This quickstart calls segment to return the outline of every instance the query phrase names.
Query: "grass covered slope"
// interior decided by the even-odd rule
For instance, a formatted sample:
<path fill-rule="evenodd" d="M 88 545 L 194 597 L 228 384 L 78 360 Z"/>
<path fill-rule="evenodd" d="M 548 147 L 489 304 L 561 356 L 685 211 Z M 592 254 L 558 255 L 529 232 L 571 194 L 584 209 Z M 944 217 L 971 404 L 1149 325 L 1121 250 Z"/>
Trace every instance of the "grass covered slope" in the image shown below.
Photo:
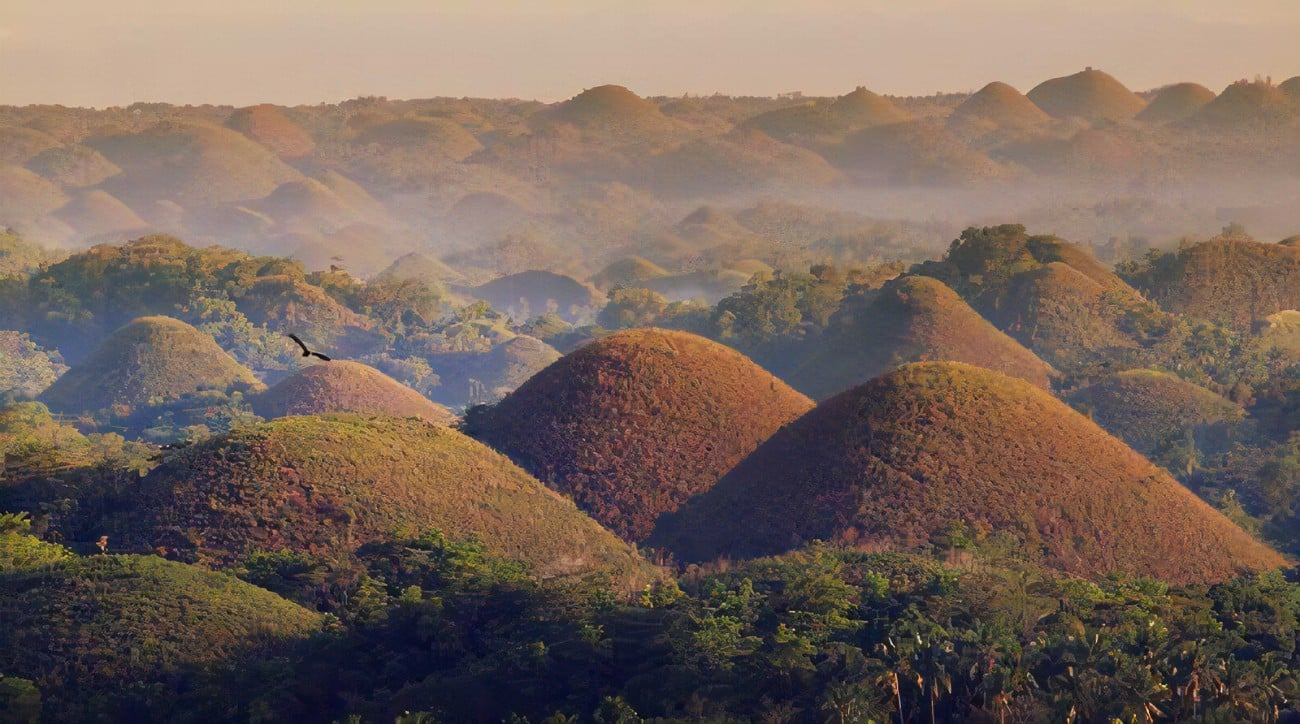
<path fill-rule="evenodd" d="M 542 371 L 499 404 L 468 417 L 468 432 L 507 454 L 547 484 L 572 497 L 596 519 L 626 540 L 637 541 L 647 538 L 658 515 L 709 489 L 719 478 L 777 430 L 813 407 L 810 401 L 736 351 L 692 334 L 641 328 L 617 333 L 577 350 Z"/>
<path fill-rule="evenodd" d="M 353 361 L 336 360 L 326 363 L 311 365 L 284 379 L 253 399 L 254 410 L 263 417 L 274 418 L 296 415 L 309 415 L 331 413 L 352 413 L 387 416 L 399 418 L 417 417 L 436 424 L 451 425 L 456 417 L 444 407 L 432 402 L 373 367 Z"/>
<path fill-rule="evenodd" d="M 134 407 L 156 401 L 175 399 L 192 392 L 207 389 L 231 390 L 256 388 L 261 384 L 254 375 L 222 350 L 210 336 L 181 321 L 161 316 L 140 318 L 115 331 L 88 357 L 57 380 L 40 397 L 53 410 L 64 412 L 91 412 L 118 406 Z"/>
<path fill-rule="evenodd" d="M 1052 79 L 1042 82 L 1027 94 L 1028 99 L 1051 116 L 1058 118 L 1078 117 L 1089 120 L 1119 120 L 1131 118 L 1144 108 L 1145 102 L 1112 76 L 1104 72 L 1089 68 L 1083 71 L 1067 76 Z"/>
<path fill-rule="evenodd" d="M 231 662 L 270 653 L 292 640 L 305 638 L 320 627 L 320 615 L 230 575 L 149 556 L 95 556 L 68 559 L 25 570 L 11 570 L 0 575 L 0 671 L 33 680 L 64 714 L 86 716 L 105 713 L 64 710 L 63 698 L 82 700 L 87 691 L 99 689 L 111 697 L 115 687 L 141 682 L 162 683 L 182 688 L 186 673 L 204 665 Z"/>
<path fill-rule="evenodd" d="M 668 548 L 686 560 L 707 560 L 721 555 L 752 556 L 784 551 L 815 538 L 862 546 L 917 545 L 939 538 L 959 524 L 1012 534 L 1030 556 L 1040 552 L 1046 564 L 1077 575 L 1093 577 L 1111 573 L 1151 576 L 1178 583 L 1221 580 L 1244 569 L 1259 570 L 1284 565 L 1284 558 L 1252 538 L 1144 458 L 1047 393 L 1021 381 L 960 363 L 917 363 L 903 368 L 835 397 L 773 437 L 706 494 L 661 522 L 649 544 Z"/>
<path fill-rule="evenodd" d="M 821 400 L 912 361 L 959 361 L 1015 376 L 1049 390 L 1053 368 L 976 313 L 962 298 L 937 279 L 911 275 L 890 282 L 864 307 L 843 308 L 832 320 L 832 328 L 822 349 L 803 365 L 794 379 L 796 386 Z"/>
<path fill-rule="evenodd" d="M 1149 456 L 1165 445 L 1182 442 L 1187 437 L 1215 426 L 1225 426 L 1241 422 L 1246 414 L 1240 406 L 1206 389 L 1166 372 L 1142 369 L 1127 371 L 1112 375 L 1075 393 L 1069 401 L 1076 407 L 1088 413 L 1095 422 L 1141 453 Z"/>
<path fill-rule="evenodd" d="M 155 469 L 119 501 L 120 510 L 102 523 L 104 531 L 127 546 L 151 548 L 162 545 L 179 558 L 228 565 L 257 550 L 289 550 L 318 553 L 350 551 L 363 543 L 438 529 L 454 540 L 477 537 L 491 554 L 526 561 L 539 578 L 604 571 L 623 581 L 642 575 L 647 565 L 622 542 L 498 453 L 454 430 L 414 420 L 333 416 L 286 418 L 244 429 L 184 451 Z"/>

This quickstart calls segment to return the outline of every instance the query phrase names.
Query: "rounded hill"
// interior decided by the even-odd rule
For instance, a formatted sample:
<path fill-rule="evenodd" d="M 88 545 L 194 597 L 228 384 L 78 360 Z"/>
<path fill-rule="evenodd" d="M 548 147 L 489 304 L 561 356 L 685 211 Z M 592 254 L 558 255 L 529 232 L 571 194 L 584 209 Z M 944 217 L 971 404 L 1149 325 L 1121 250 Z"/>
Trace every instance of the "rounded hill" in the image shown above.
<path fill-rule="evenodd" d="M 840 145 L 827 151 L 826 156 L 835 164 L 859 180 L 889 183 L 928 184 L 949 184 L 970 183 L 1004 176 L 1004 170 L 988 156 L 967 146 L 944 126 L 934 121 L 923 120 L 876 126 L 852 134 Z"/>
<path fill-rule="evenodd" d="M 1264 82 L 1237 82 L 1228 86 L 1214 99 L 1200 108 L 1188 121 L 1193 123 L 1222 129 L 1235 128 L 1249 128 L 1287 122 L 1295 118 L 1297 111 L 1297 102 L 1280 88 Z"/>
<path fill-rule="evenodd" d="M 450 119 L 431 117 L 405 117 L 386 120 L 364 126 L 358 133 L 353 142 L 363 145 L 373 144 L 387 148 L 433 150 L 454 160 L 460 161 L 483 149 L 483 145 L 466 129 Z"/>
<path fill-rule="evenodd" d="M 187 670 L 270 655 L 320 629 L 320 615 L 233 576 L 150 556 L 95 556 L 69 559 L 37 569 L 0 574 L 0 662 L 6 674 L 32 679 L 53 702 L 72 707 L 91 690 L 106 690 L 138 682 L 182 684 Z M 78 712 L 92 721 L 104 712 Z"/>
<path fill-rule="evenodd" d="M 835 397 L 773 437 L 708 492 L 661 522 L 650 544 L 669 548 L 687 561 L 777 553 L 818 538 L 861 547 L 912 547 L 937 541 L 957 524 L 1012 535 L 1030 556 L 1040 554 L 1046 565 L 1089 578 L 1114 573 L 1154 577 L 1177 583 L 1214 581 L 1286 564 L 1282 556 L 1259 543 L 1151 463 L 1051 395 L 1023 381 L 960 363 L 921 363 L 909 365 Z"/>
<path fill-rule="evenodd" d="M 364 543 L 437 530 L 454 539 L 476 538 L 489 553 L 527 562 L 536 576 L 543 578 L 604 572 L 627 584 L 646 575 L 650 569 L 627 545 L 498 453 L 454 430 L 413 419 L 308 416 L 283 418 L 241 430 L 187 449 L 160 465 L 115 503 L 116 510 L 95 527 L 128 546 L 163 547 L 174 557 L 227 566 L 258 550 L 287 550 L 316 553 L 350 551 Z"/>
<path fill-rule="evenodd" d="M 1141 453 L 1151 455 L 1170 445 L 1187 448 L 1189 436 L 1194 442 L 1213 437 L 1223 437 L 1228 428 L 1244 419 L 1246 413 L 1240 406 L 1206 389 L 1166 372 L 1142 369 L 1126 371 L 1109 376 L 1075 393 L 1069 401 L 1076 407 L 1088 413 L 1095 422 Z"/>
<path fill-rule="evenodd" d="M 179 320 L 156 316 L 139 318 L 112 333 L 88 357 L 57 380 L 40 397 L 53 410 L 61 412 L 92 412 L 119 406 L 133 407 L 176 398 L 201 390 L 248 390 L 262 386 L 256 377 L 220 348 L 210 336 Z"/>
<path fill-rule="evenodd" d="M 115 175 L 121 173 L 121 169 L 106 159 L 98 152 L 86 146 L 74 145 L 50 148 L 36 155 L 25 164 L 27 168 L 49 179 L 68 187 L 76 188 L 94 186 Z"/>
<path fill-rule="evenodd" d="M 94 189 L 73 197 L 72 201 L 57 211 L 55 215 L 70 225 L 83 235 L 90 237 L 133 231 L 138 232 L 148 228 L 148 223 L 123 203 L 103 190 Z"/>
<path fill-rule="evenodd" d="M 1213 91 L 1197 83 L 1178 83 L 1162 89 L 1136 117 L 1139 120 L 1150 122 L 1165 122 L 1182 120 L 1192 115 L 1198 110 L 1215 99 Z"/>
<path fill-rule="evenodd" d="M 742 124 L 744 128 L 756 130 L 781 141 L 795 143 L 834 142 L 851 132 L 879 125 L 899 123 L 911 120 L 911 116 L 888 99 L 860 86 L 852 92 L 832 101 L 811 102 L 766 112 L 753 117 Z"/>
<path fill-rule="evenodd" d="M 1005 83 L 995 81 L 988 84 L 960 104 L 949 117 L 949 122 L 961 125 L 986 124 L 999 129 L 1022 129 L 1035 127 L 1051 121 L 1050 116 L 1015 88 Z"/>
<path fill-rule="evenodd" d="M 1051 116 L 1058 118 L 1078 117 L 1089 120 L 1118 120 L 1131 118 L 1144 108 L 1145 102 L 1111 75 L 1090 68 L 1072 75 L 1056 78 L 1042 82 L 1027 94 L 1028 99 Z"/>
<path fill-rule="evenodd" d="M 236 109 L 227 120 L 226 126 L 246 136 L 271 150 L 282 159 L 293 159 L 310 155 L 315 150 L 315 143 L 305 131 L 290 120 L 281 108 L 268 104 Z"/>
<path fill-rule="evenodd" d="M 606 289 L 618 286 L 629 287 L 637 287 L 649 280 L 667 276 L 669 272 L 656 264 L 639 256 L 630 256 L 613 261 L 588 281 L 599 288 Z"/>
<path fill-rule="evenodd" d="M 542 315 L 548 311 L 554 311 L 567 320 L 573 320 L 572 308 L 592 307 L 596 302 L 596 297 L 591 289 L 569 276 L 541 270 L 530 270 L 498 278 L 473 289 L 473 295 L 488 302 L 495 308 L 521 320 Z"/>
<path fill-rule="evenodd" d="M 866 304 L 843 307 L 833 319 L 823 348 L 802 366 L 794 378 L 796 386 L 821 400 L 908 363 L 923 361 L 957 361 L 990 369 L 1027 381 L 1043 389 L 1050 389 L 1053 368 L 974 311 L 961 297 L 939 280 L 920 276 L 907 276 L 890 282 Z"/>
<path fill-rule="evenodd" d="M 621 134 L 632 134 L 670 130 L 676 122 L 664 115 L 657 106 L 625 87 L 617 85 L 604 85 L 585 90 L 576 96 L 534 116 L 535 121 L 543 126 L 565 123 L 587 131 Z"/>
<path fill-rule="evenodd" d="M 274 418 L 296 415 L 313 415 L 331 413 L 353 413 L 401 418 L 416 417 L 435 424 L 450 425 L 456 420 L 451 412 L 372 367 L 354 361 L 336 360 L 330 362 L 311 365 L 282 380 L 252 400 L 253 408 L 261 417 Z"/>
<path fill-rule="evenodd" d="M 777 430 L 812 407 L 810 401 L 736 351 L 692 334 L 654 329 L 618 332 L 577 350 L 546 368 L 494 407 L 470 415 L 465 423 L 469 433 L 507 454 L 547 484 L 571 497 L 594 517 L 628 541 L 644 540 L 650 534 L 655 518 L 710 488 L 722 475 Z"/>

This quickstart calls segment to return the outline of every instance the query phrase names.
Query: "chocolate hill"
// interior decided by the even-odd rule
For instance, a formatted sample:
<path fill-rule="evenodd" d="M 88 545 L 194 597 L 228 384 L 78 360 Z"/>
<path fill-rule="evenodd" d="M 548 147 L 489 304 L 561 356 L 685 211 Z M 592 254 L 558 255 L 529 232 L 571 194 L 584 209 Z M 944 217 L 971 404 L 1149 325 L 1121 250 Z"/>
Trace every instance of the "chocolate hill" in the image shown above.
<path fill-rule="evenodd" d="M 568 502 L 494 451 L 456 431 L 420 421 L 351 416 L 288 417 L 241 430 L 188 449 L 166 461 L 109 507 L 115 511 L 93 526 L 128 547 L 165 547 L 174 558 L 229 566 L 253 551 L 285 549 L 302 552 L 350 551 L 367 542 L 437 529 L 453 539 L 477 538 L 491 554 L 525 561 L 538 578 L 606 572 L 621 584 L 642 578 L 650 568 L 628 547 Z"/>
<path fill-rule="evenodd" d="M 1117 120 L 1131 118 L 1144 108 L 1145 102 L 1113 77 L 1103 72 L 1089 68 L 1076 74 L 1052 79 L 1042 82 L 1027 94 L 1028 99 L 1051 116 L 1062 119 L 1076 117 L 1088 120 Z"/>
<path fill-rule="evenodd" d="M 833 318 L 823 347 L 794 375 L 795 386 L 820 400 L 867 381 L 906 363 L 924 361 L 957 361 L 990 369 L 1025 380 L 1041 388 L 1050 389 L 1053 369 L 1030 351 L 992 325 L 942 282 L 928 277 L 908 276 L 892 281 L 863 305 L 846 305 Z"/>
<path fill-rule="evenodd" d="M 311 137 L 288 117 L 281 108 L 270 104 L 263 104 L 239 109 L 233 112 L 226 122 L 227 127 L 239 132 L 271 150 L 282 159 L 293 159 L 310 155 L 315 148 L 315 144 Z"/>
<path fill-rule="evenodd" d="M 1149 576 L 1179 583 L 1223 580 L 1245 570 L 1262 570 L 1284 566 L 1284 558 L 1245 533 L 1158 468 L 1051 395 L 1027 383 L 960 363 L 911 364 L 834 398 L 775 435 L 707 493 L 661 521 L 649 544 L 665 547 L 687 561 L 778 553 L 817 538 L 862 547 L 909 547 L 937 540 L 955 523 L 1011 534 L 1030 556 L 1040 552 L 1046 565 L 1089 578 L 1114 573 Z"/>
<path fill-rule="evenodd" d="M 117 406 L 134 407 L 156 401 L 174 399 L 199 390 L 246 390 L 261 387 L 261 382 L 220 348 L 210 336 L 179 320 L 156 316 L 139 318 L 114 332 L 91 354 L 61 377 L 41 395 L 41 400 L 55 411 L 72 413 L 96 411 Z"/>
<path fill-rule="evenodd" d="M 848 133 L 878 125 L 898 123 L 910 120 L 911 116 L 888 99 L 860 86 L 852 92 L 831 101 L 812 102 L 771 111 L 756 116 L 743 123 L 744 127 L 757 130 L 781 141 L 804 144 L 833 141 L 840 139 Z"/>
<path fill-rule="evenodd" d="M 1201 108 L 1215 99 L 1213 91 L 1197 83 L 1178 83 L 1162 89 L 1136 117 L 1139 120 L 1150 122 L 1165 122 L 1182 120 L 1194 114 Z"/>
<path fill-rule="evenodd" d="M 1254 324 L 1280 311 L 1300 309 L 1300 247 L 1226 238 L 1217 238 L 1188 247 L 1168 256 L 1158 265 L 1135 277 L 1132 282 L 1163 307 L 1173 312 L 1222 323 L 1247 332 Z"/>
<path fill-rule="evenodd" d="M 776 431 L 808 410 L 813 403 L 736 351 L 692 334 L 653 329 L 619 332 L 569 354 L 541 372 L 494 407 L 466 417 L 466 431 L 507 454 L 553 488 L 571 496 L 583 509 L 626 540 L 641 541 L 650 533 L 655 517 L 710 488 L 716 480 Z"/>
<path fill-rule="evenodd" d="M 1264 82 L 1236 82 L 1225 88 L 1215 99 L 1201 107 L 1195 114 L 1188 119 L 1190 123 L 1213 127 L 1247 130 L 1287 123 L 1295 118 L 1300 109 L 1296 101 L 1283 90 Z"/>
<path fill-rule="evenodd" d="M 487 301 L 496 309 L 516 317 L 521 320 L 545 314 L 553 305 L 557 314 L 566 319 L 573 320 L 572 307 L 591 307 L 597 299 L 591 290 L 571 277 L 547 271 L 530 270 L 496 279 L 472 290 L 473 295 Z"/>
<path fill-rule="evenodd" d="M 258 415 L 268 418 L 331 413 L 353 413 L 401 418 L 416 417 L 435 424 L 451 425 L 456 417 L 447 409 L 426 399 L 418 393 L 370 366 L 348 360 L 336 360 L 331 362 L 311 365 L 282 380 L 251 400 Z"/>
<path fill-rule="evenodd" d="M 1231 426 L 1245 419 L 1245 412 L 1240 406 L 1206 389 L 1166 372 L 1142 369 L 1126 371 L 1112 375 L 1076 392 L 1070 399 L 1072 405 L 1088 414 L 1099 425 L 1141 453 L 1149 455 L 1158 451 L 1162 446 L 1175 445 L 1186 448 L 1189 437 L 1198 443 L 1210 437 L 1221 437 Z"/>
<path fill-rule="evenodd" d="M 1017 130 L 1036 127 L 1050 122 L 1050 116 L 1012 86 L 1001 82 L 992 82 L 982 88 L 959 105 L 948 118 L 949 123 L 961 126 L 985 124 L 993 128 Z"/>

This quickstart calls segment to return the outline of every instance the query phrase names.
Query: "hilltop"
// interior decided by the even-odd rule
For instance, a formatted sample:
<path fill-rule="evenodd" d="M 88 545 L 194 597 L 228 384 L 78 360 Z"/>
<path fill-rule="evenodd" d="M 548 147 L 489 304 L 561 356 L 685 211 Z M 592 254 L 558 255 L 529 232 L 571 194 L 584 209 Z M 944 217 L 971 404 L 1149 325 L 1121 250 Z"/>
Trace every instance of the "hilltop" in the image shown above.
<path fill-rule="evenodd" d="M 193 686 L 203 666 L 236 666 L 282 652 L 320 629 L 320 615 L 230 575 L 147 556 L 100 556 L 72 558 L 65 558 L 34 569 L 0 572 L 0 667 L 7 675 L 29 678 L 42 690 L 46 714 L 51 720 L 96 721 L 108 711 L 127 712 L 132 709 L 117 710 L 117 702 L 143 698 L 150 685 L 178 691 Z"/>
<path fill-rule="evenodd" d="M 1228 86 L 1214 99 L 1200 108 L 1188 119 L 1190 123 L 1216 127 L 1247 129 L 1283 123 L 1295 119 L 1299 105 L 1282 88 L 1273 86 L 1266 82 L 1237 82 Z"/>
<path fill-rule="evenodd" d="M 444 407 L 432 402 L 373 367 L 349 360 L 335 360 L 327 363 L 313 364 L 282 380 L 252 399 L 253 408 L 261 417 L 274 418 L 296 415 L 313 415 L 329 413 L 352 413 L 400 418 L 416 417 L 435 424 L 451 425 L 456 417 Z"/>
<path fill-rule="evenodd" d="M 74 366 L 42 393 L 41 400 L 58 412 L 93 412 L 117 406 L 135 407 L 161 400 L 172 400 L 200 390 L 246 390 L 261 387 L 257 378 L 220 348 L 210 336 L 179 320 L 157 316 L 140 318 L 115 331 L 84 360 Z"/>
<path fill-rule="evenodd" d="M 1164 472 L 1052 396 L 1028 383 L 960 363 L 911 364 L 834 398 L 775 435 L 708 492 L 661 522 L 649 544 L 666 547 L 686 560 L 706 560 L 722 555 L 747 557 L 783 551 L 817 538 L 864 547 L 914 546 L 937 540 L 957 524 L 1013 535 L 1029 556 L 1072 574 L 1093 577 L 1114 573 L 1150 576 L 1173 582 L 1218 581 L 1244 570 L 1266 570 L 1284 565 L 1284 559 L 1242 531 Z"/>
<path fill-rule="evenodd" d="M 1019 130 L 1037 127 L 1050 122 L 1051 117 L 1015 88 L 1003 82 L 991 82 L 961 103 L 948 118 L 948 123 L 963 126 L 984 124 L 996 129 L 1006 129 Z"/>
<path fill-rule="evenodd" d="M 232 113 L 225 123 L 227 127 L 241 133 L 272 151 L 282 159 L 294 159 L 309 156 L 315 149 L 315 143 L 309 135 L 289 118 L 280 107 L 269 104 L 263 104 L 239 109 Z"/>
<path fill-rule="evenodd" d="M 489 553 L 527 562 L 537 578 L 603 572 L 611 574 L 621 585 L 644 577 L 648 567 L 626 546 L 567 501 L 546 488 L 500 454 L 454 430 L 417 420 L 333 416 L 325 417 L 289 417 L 246 428 L 189 448 L 165 461 L 108 508 L 114 512 L 86 530 L 103 531 L 126 546 L 152 549 L 161 545 L 177 558 L 230 566 L 254 551 L 286 549 L 301 552 L 348 552 L 365 543 L 437 529 L 456 540 L 479 539 Z"/>
<path fill-rule="evenodd" d="M 1085 413 L 1099 425 L 1142 454 L 1149 456 L 1175 446 L 1182 450 L 1204 447 L 1210 438 L 1223 438 L 1228 429 L 1245 419 L 1245 411 L 1238 405 L 1206 389 L 1166 372 L 1142 369 L 1126 371 L 1112 375 L 1074 393 L 1070 399 L 1071 404 Z"/>
<path fill-rule="evenodd" d="M 521 321 L 551 311 L 570 321 L 574 319 L 573 308 L 588 308 L 595 304 L 596 296 L 591 289 L 569 276 L 541 270 L 531 270 L 501 277 L 471 290 L 474 296 L 486 300 L 496 309 L 517 318 Z"/>
<path fill-rule="evenodd" d="M 1112 76 L 1090 68 L 1074 74 L 1044 81 L 1027 93 L 1028 99 L 1051 116 L 1062 119 L 1076 117 L 1091 120 L 1118 120 L 1131 118 L 1144 108 L 1145 102 Z"/>
<path fill-rule="evenodd" d="M 778 140 L 803 145 L 815 145 L 841 139 L 848 133 L 874 126 L 909 121 L 912 117 L 888 99 L 860 86 L 852 92 L 834 100 L 812 101 L 802 104 L 774 110 L 750 118 L 742 125 L 746 128 L 758 130 Z"/>
<path fill-rule="evenodd" d="M 984 319 L 944 283 L 930 277 L 906 276 L 888 283 L 864 304 L 844 306 L 831 320 L 827 339 L 812 358 L 803 364 L 794 378 L 796 386 L 821 400 L 873 378 L 906 363 L 922 361 L 958 361 L 990 369 L 1025 380 L 1041 388 L 1050 389 L 1053 369 L 1046 363 Z"/>
<path fill-rule="evenodd" d="M 707 490 L 723 474 L 777 430 L 812 407 L 811 402 L 734 350 L 691 334 L 654 329 L 621 331 L 571 353 L 542 371 L 495 406 L 466 417 L 467 432 L 507 454 L 547 484 L 573 498 L 594 517 L 626 540 L 641 541 L 649 534 L 656 516 Z"/>

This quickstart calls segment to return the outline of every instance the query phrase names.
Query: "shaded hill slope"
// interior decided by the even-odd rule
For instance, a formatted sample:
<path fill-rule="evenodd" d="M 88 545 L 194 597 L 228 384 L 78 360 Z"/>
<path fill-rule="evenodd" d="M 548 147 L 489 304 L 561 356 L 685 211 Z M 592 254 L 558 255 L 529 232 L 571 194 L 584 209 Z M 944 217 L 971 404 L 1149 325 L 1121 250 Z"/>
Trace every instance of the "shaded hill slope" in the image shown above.
<path fill-rule="evenodd" d="M 336 360 L 326 363 L 311 365 L 282 380 L 252 400 L 254 410 L 262 417 L 275 418 L 293 415 L 310 415 L 332 413 L 351 413 L 388 416 L 397 418 L 416 417 L 435 424 L 451 425 L 456 417 L 448 410 L 370 366 L 348 360 Z"/>

